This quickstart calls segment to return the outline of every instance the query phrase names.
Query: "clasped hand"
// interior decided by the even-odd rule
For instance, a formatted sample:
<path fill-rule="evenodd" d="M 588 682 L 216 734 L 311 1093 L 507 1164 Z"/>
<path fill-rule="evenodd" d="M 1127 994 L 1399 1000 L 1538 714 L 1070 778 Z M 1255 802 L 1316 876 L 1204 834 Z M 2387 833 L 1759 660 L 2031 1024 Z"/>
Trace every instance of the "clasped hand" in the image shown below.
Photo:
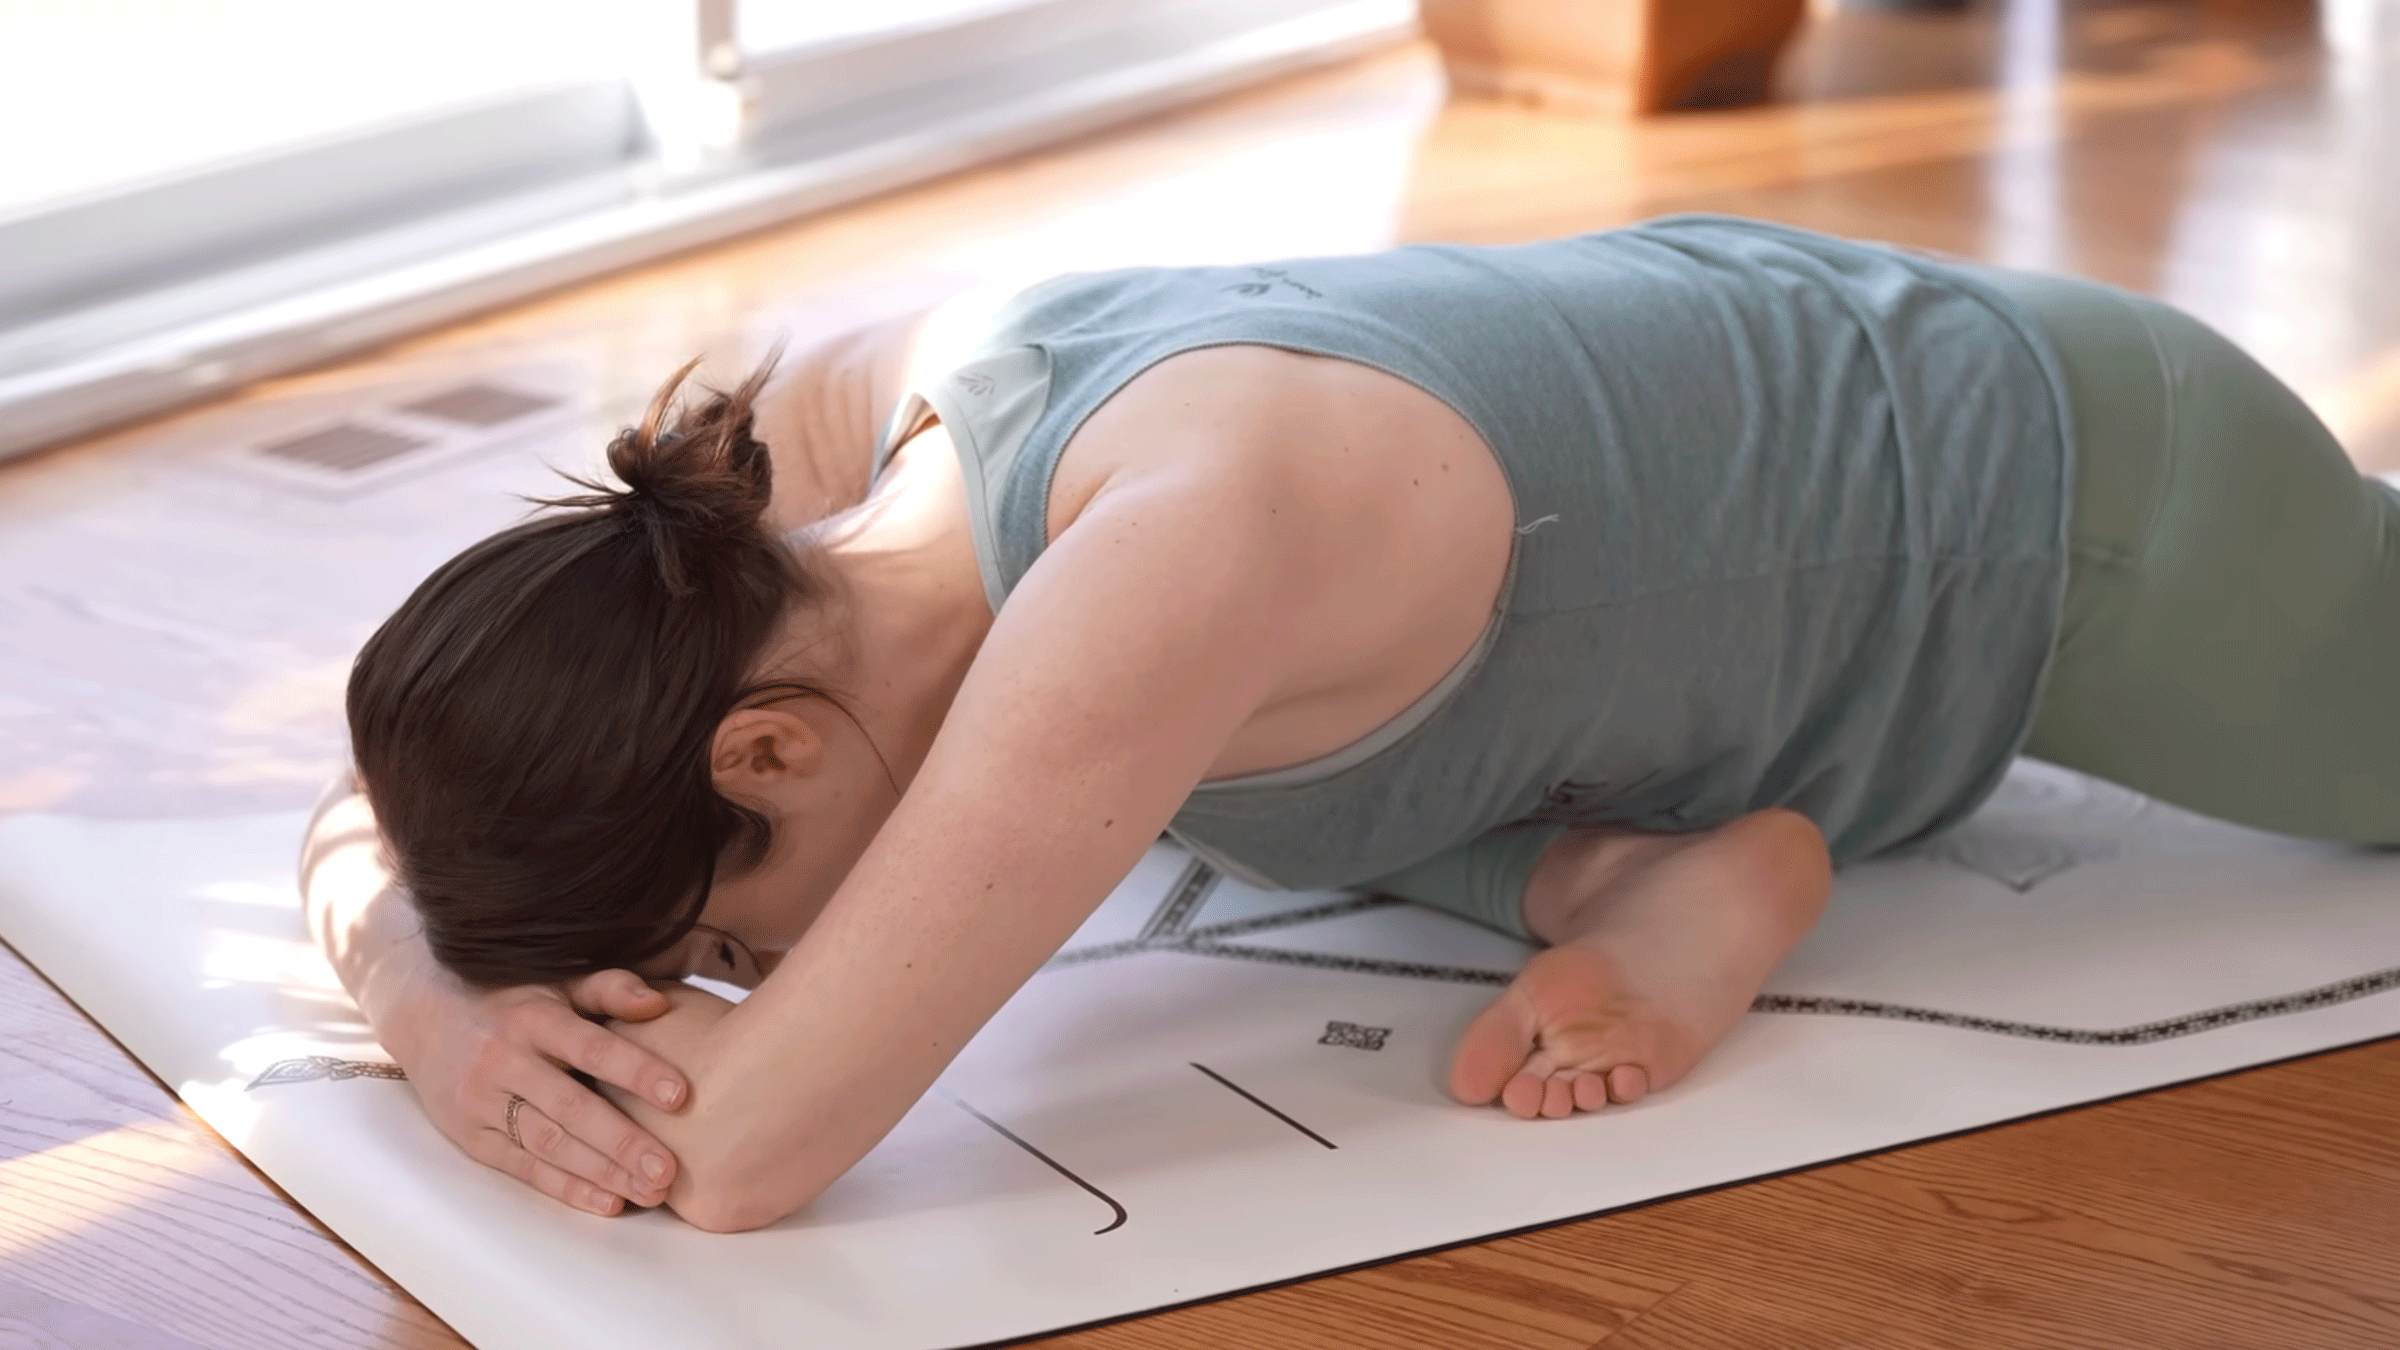
<path fill-rule="evenodd" d="M 601 1215 L 617 1214 L 623 1204 L 656 1205 L 664 1199 L 677 1171 L 673 1153 L 568 1072 L 573 1068 L 673 1112 L 689 1097 L 685 1076 L 665 1060 L 587 1018 L 596 1016 L 641 1023 L 668 1012 L 670 999 L 630 970 L 606 970 L 557 986 L 524 986 L 489 991 L 472 988 L 445 974 L 417 982 L 384 1037 L 437 1127 L 471 1157 L 575 1208 Z"/>

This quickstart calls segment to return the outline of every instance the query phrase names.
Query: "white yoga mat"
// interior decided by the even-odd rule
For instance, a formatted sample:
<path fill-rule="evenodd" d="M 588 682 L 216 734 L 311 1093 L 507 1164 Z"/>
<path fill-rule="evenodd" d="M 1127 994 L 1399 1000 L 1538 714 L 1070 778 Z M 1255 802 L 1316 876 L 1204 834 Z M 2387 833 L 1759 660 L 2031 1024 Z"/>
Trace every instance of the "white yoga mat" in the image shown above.
<path fill-rule="evenodd" d="M 827 1345 L 899 1350 L 983 1344 L 1151 1310 L 2400 1032 L 2400 858 L 2301 844 L 2207 823 L 2089 780 L 2026 764 L 1978 819 L 1927 853 L 1847 873 L 1827 920 L 1771 980 L 1772 995 L 1694 1075 L 1640 1105 L 1562 1122 L 1524 1122 L 1448 1104 L 1439 1086 L 1452 1040 L 1524 950 L 1429 911 L 1326 895 L 1268 896 L 1217 879 L 1161 846 L 876 1152 L 806 1213 L 763 1233 L 714 1237 L 657 1212 L 607 1221 L 570 1212 L 459 1156 L 426 1123 L 302 933 L 290 876 L 305 803 L 340 758 L 336 697 L 348 651 L 432 562 L 516 513 L 506 492 L 543 490 L 539 453 L 581 466 L 572 397 L 525 370 L 497 382 L 546 404 L 461 432 L 426 407 L 475 412 L 455 388 L 415 387 L 272 410 L 202 453 L 172 445 L 73 470 L 0 504 L 0 778 L 19 815 L 0 821 L 0 931 L 291 1194 L 482 1349 Z"/>
<path fill-rule="evenodd" d="M 484 1350 L 560 1345 L 963 1347 L 1113 1318 L 1607 1209 L 2400 1031 L 2400 861 L 2274 840 L 2203 823 L 2053 769 L 2022 765 L 2001 800 L 1931 857 L 1866 866 L 1847 875 L 1827 922 L 1776 975 L 1768 1001 L 1690 1079 L 1640 1105 L 1562 1122 L 1525 1122 L 1448 1104 L 1438 1086 L 1452 1039 L 1523 949 L 1438 914 L 1333 895 L 1266 895 L 1218 879 L 1162 845 L 876 1152 L 802 1216 L 754 1235 L 705 1235 L 660 1212 L 607 1221 L 566 1211 L 454 1153 L 419 1114 L 304 936 L 289 878 L 298 812 L 190 822 L 106 822 L 31 815 L 0 823 L 0 931 L 292 1195 Z"/>

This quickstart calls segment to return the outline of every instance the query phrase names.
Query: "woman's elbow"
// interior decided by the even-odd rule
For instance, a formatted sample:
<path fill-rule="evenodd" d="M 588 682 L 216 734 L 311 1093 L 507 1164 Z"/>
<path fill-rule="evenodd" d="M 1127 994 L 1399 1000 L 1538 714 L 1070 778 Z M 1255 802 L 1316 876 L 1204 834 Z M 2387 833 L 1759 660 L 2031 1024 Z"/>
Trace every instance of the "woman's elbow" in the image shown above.
<path fill-rule="evenodd" d="M 714 1194 L 702 1194 L 670 1196 L 669 1207 L 687 1223 L 704 1231 L 715 1233 L 741 1233 L 769 1226 L 784 1216 L 765 1206 L 745 1203 L 741 1196 L 721 1197 Z"/>
<path fill-rule="evenodd" d="M 768 1227 L 806 1207 L 824 1188 L 815 1186 L 799 1192 L 768 1180 L 698 1159 L 685 1158 L 666 1203 L 686 1223 L 712 1233 L 740 1233 Z"/>

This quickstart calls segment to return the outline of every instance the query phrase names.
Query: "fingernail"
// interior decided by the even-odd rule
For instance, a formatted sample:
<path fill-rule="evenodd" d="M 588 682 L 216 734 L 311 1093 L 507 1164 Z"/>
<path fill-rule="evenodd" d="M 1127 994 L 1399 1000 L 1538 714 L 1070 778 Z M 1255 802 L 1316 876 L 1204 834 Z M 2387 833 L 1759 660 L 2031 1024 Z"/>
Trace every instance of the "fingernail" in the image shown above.
<path fill-rule="evenodd" d="M 595 1213 L 605 1217 L 612 1217 L 617 1213 L 621 1203 L 618 1197 L 611 1195 L 602 1195 L 594 1198 L 592 1208 Z"/>
<path fill-rule="evenodd" d="M 660 1080 L 654 1092 L 655 1099 L 663 1106 L 670 1108 L 676 1106 L 681 1097 L 681 1089 L 679 1084 L 672 1080 Z"/>
<path fill-rule="evenodd" d="M 641 1170 L 653 1184 L 661 1182 L 667 1171 L 666 1160 L 657 1155 L 645 1155 L 641 1163 Z"/>

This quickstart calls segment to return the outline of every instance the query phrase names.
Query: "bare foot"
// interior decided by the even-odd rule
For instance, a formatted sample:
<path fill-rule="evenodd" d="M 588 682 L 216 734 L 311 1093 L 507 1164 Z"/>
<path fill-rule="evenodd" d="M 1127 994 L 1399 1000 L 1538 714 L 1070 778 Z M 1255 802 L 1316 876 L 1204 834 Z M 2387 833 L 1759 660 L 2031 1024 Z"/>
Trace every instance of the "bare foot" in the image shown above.
<path fill-rule="evenodd" d="M 1527 926 L 1551 946 L 1531 958 L 1508 990 L 1469 1025 L 1454 1055 L 1450 1089 L 1461 1102 L 1481 1106 L 1497 1098 L 1518 1118 L 1557 1117 L 1635 1101 L 1681 1078 L 1738 1023 L 1770 972 L 1816 921 L 1831 887 L 1831 869 L 1820 832 L 1805 816 L 1769 809 L 1699 835 L 1665 836 L 1594 830 L 1570 831 L 1544 854 L 1526 888 Z"/>

